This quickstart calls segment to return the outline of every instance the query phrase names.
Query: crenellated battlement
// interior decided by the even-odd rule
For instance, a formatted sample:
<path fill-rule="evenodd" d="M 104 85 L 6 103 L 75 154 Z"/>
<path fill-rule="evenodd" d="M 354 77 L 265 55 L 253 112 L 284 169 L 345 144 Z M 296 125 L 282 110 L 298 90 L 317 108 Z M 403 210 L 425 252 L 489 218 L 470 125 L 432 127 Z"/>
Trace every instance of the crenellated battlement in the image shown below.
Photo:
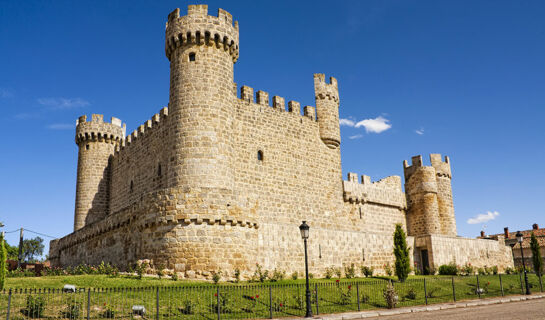
<path fill-rule="evenodd" d="M 286 109 L 285 98 L 278 96 L 272 96 L 272 105 L 269 98 L 269 93 L 265 91 L 260 90 L 256 91 L 254 97 L 254 88 L 245 85 L 240 87 L 240 95 L 239 99 L 248 103 L 263 106 L 271 107 L 276 110 L 280 112 L 286 112 L 296 115 L 301 116 L 301 106 L 299 102 L 289 100 L 287 106 L 287 111 Z M 316 120 L 315 114 L 314 107 L 309 106 L 305 106 L 303 116 L 311 119 Z"/>
<path fill-rule="evenodd" d="M 87 115 L 80 116 L 76 122 L 76 136 L 75 141 L 78 145 L 83 142 L 92 141 L 103 141 L 109 143 L 120 143 L 123 139 L 126 130 L 126 126 L 119 118 L 112 117 L 110 122 L 104 122 L 102 114 L 92 114 L 91 121 L 87 121 Z"/>
<path fill-rule="evenodd" d="M 405 196 L 402 190 L 400 176 L 390 176 L 374 182 L 371 181 L 371 177 L 366 175 L 361 175 L 361 180 L 359 180 L 359 175 L 356 173 L 348 173 L 348 180 L 343 181 L 343 193 L 345 202 L 358 203 L 372 203 L 383 204 L 396 207 L 403 209 L 406 207 L 406 203 Z"/>
<path fill-rule="evenodd" d="M 431 166 L 424 166 L 423 161 L 421 155 L 411 157 L 411 165 L 409 165 L 407 160 L 403 160 L 403 165 L 405 178 L 406 182 L 419 168 L 428 168 L 429 171 L 431 168 L 435 169 L 436 175 L 451 178 L 450 158 L 446 155 L 443 162 L 441 154 L 430 154 L 430 160 Z"/>
<path fill-rule="evenodd" d="M 314 74 L 314 78 L 315 96 L 316 99 L 327 99 L 335 101 L 338 105 L 339 101 L 338 84 L 336 78 L 332 77 L 329 78 L 330 83 L 325 82 L 325 74 Z"/>
<path fill-rule="evenodd" d="M 163 107 L 158 114 L 154 114 L 151 119 L 147 120 L 130 134 L 126 136 L 121 144 L 116 148 L 116 152 L 119 152 L 130 146 L 130 145 L 136 141 L 144 138 L 148 135 L 153 131 L 160 127 L 163 122 L 164 122 L 168 116 L 168 107 Z"/>
<path fill-rule="evenodd" d="M 166 26 L 166 43 L 165 50 L 167 58 L 171 61 L 171 56 L 176 48 L 188 45 L 201 45 L 214 46 L 219 49 L 223 49 L 231 55 L 233 62 L 237 61 L 239 54 L 239 30 L 237 21 L 233 22 L 232 15 L 223 9 L 218 9 L 218 16 L 208 16 L 208 5 L 188 5 L 188 15 L 180 17 L 180 9 L 178 8 L 168 15 L 168 20 Z"/>

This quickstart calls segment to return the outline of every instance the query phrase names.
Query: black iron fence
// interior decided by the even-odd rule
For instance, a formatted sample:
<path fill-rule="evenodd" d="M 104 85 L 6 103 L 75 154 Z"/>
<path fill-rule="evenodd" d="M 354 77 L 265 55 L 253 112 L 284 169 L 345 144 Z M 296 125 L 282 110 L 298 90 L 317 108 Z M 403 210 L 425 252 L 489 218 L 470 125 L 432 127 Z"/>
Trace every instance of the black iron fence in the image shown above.
<path fill-rule="evenodd" d="M 305 284 L 267 284 L 231 285 L 95 289 L 77 289 L 73 292 L 64 292 L 60 289 L 11 289 L 0 292 L 0 319 L 132 319 L 136 318 L 153 319 L 230 319 L 273 318 L 305 315 Z M 311 284 L 312 308 L 314 314 L 332 313 L 392 307 L 392 302 L 397 307 L 403 307 L 518 294 L 524 293 L 523 277 L 517 274 L 512 275 L 496 275 L 445 277 L 428 277 L 397 282 L 378 278 L 367 280 L 317 281 Z M 529 282 L 533 292 L 543 292 L 542 280 L 535 275 L 529 274 Z"/>

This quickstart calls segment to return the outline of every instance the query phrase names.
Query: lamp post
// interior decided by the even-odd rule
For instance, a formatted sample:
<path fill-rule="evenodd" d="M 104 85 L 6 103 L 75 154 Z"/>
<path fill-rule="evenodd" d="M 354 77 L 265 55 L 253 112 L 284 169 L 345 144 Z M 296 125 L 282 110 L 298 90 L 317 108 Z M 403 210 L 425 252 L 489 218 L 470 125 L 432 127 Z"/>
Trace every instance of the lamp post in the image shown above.
<path fill-rule="evenodd" d="M 312 317 L 311 300 L 309 282 L 308 262 L 307 247 L 307 240 L 309 237 L 309 227 L 306 223 L 306 221 L 303 221 L 301 225 L 299 227 L 301 234 L 302 239 L 304 240 L 305 262 L 306 287 L 306 313 L 305 317 Z"/>
<path fill-rule="evenodd" d="M 526 295 L 530 295 L 531 294 L 528 281 L 527 271 L 526 271 L 524 255 L 522 246 L 523 240 L 523 235 L 519 230 L 516 235 L 517 240 L 520 246 L 522 262 L 523 264 L 523 268 L 525 281 L 526 291 Z"/>

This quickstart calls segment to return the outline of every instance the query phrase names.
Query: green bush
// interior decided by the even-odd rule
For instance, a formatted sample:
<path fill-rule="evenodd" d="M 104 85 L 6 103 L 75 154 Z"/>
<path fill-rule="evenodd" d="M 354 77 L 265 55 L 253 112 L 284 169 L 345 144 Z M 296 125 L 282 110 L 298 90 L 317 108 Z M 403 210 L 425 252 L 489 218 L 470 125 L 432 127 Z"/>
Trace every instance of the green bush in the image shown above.
<path fill-rule="evenodd" d="M 43 297 L 39 295 L 28 295 L 26 299 L 26 308 L 24 311 L 25 315 L 31 318 L 43 318 L 44 314 L 45 306 L 45 301 Z"/>
<path fill-rule="evenodd" d="M 213 271 L 211 272 L 212 276 L 212 279 L 215 284 L 219 284 L 218 283 L 221 279 L 222 271 Z"/>
<path fill-rule="evenodd" d="M 293 280 L 297 280 L 298 278 L 298 272 L 296 271 L 292 273 L 291 278 Z"/>
<path fill-rule="evenodd" d="M 374 272 L 374 268 L 373 267 L 361 266 L 361 273 L 366 277 L 372 277 Z"/>
<path fill-rule="evenodd" d="M 240 278 L 241 272 L 239 268 L 237 268 L 234 271 L 235 281 L 237 284 L 240 280 Z"/>
<path fill-rule="evenodd" d="M 439 268 L 439 274 L 442 275 L 453 275 L 451 276 L 457 275 L 458 271 L 458 269 L 455 263 L 451 263 L 447 265 L 441 265 Z"/>
<path fill-rule="evenodd" d="M 333 275 L 334 270 L 333 269 L 332 267 L 327 267 L 325 270 L 325 278 L 327 279 L 331 279 Z"/>
<path fill-rule="evenodd" d="M 354 278 L 356 274 L 355 267 L 356 266 L 352 263 L 350 266 L 346 266 L 345 269 L 345 277 L 348 279 Z"/>
<path fill-rule="evenodd" d="M 70 319 L 79 319 L 80 317 L 81 312 L 82 308 L 82 303 L 77 301 L 73 298 L 68 301 L 66 312 L 65 310 L 64 315 L 64 317 Z"/>
<path fill-rule="evenodd" d="M 286 275 L 286 273 L 287 272 L 278 270 L 275 268 L 271 277 L 270 276 L 270 280 L 274 282 L 276 281 L 280 281 L 284 279 Z"/>
<path fill-rule="evenodd" d="M 401 224 L 396 224 L 395 231 L 393 236 L 394 244 L 394 255 L 396 259 L 395 262 L 395 271 L 396 275 L 401 282 L 403 282 L 407 279 L 409 274 L 411 270 L 410 264 L 410 260 L 409 256 L 410 252 L 406 239 L 406 235 Z"/>

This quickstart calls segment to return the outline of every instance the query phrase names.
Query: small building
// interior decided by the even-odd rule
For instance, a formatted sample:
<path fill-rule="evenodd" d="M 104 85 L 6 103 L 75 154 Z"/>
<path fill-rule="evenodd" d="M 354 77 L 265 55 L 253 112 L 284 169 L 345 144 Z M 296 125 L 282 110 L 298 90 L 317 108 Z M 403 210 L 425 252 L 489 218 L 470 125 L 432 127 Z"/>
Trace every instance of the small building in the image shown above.
<path fill-rule="evenodd" d="M 537 238 L 538 242 L 540 246 L 540 250 L 542 258 L 545 263 L 545 228 L 540 229 L 538 224 L 534 223 L 531 230 L 520 231 L 523 235 L 523 241 L 522 245 L 524 256 L 525 262 L 527 267 L 533 268 L 532 257 L 532 252 L 530 247 L 531 235 L 533 232 Z M 508 227 L 504 227 L 504 233 L 500 234 L 485 236 L 484 231 L 481 231 L 481 235 L 480 238 L 484 238 L 497 239 L 500 237 L 505 237 L 505 244 L 511 246 L 513 255 L 514 263 L 515 267 L 522 266 L 522 258 L 520 249 L 520 245 L 516 239 L 516 235 L 518 231 L 510 232 Z"/>

